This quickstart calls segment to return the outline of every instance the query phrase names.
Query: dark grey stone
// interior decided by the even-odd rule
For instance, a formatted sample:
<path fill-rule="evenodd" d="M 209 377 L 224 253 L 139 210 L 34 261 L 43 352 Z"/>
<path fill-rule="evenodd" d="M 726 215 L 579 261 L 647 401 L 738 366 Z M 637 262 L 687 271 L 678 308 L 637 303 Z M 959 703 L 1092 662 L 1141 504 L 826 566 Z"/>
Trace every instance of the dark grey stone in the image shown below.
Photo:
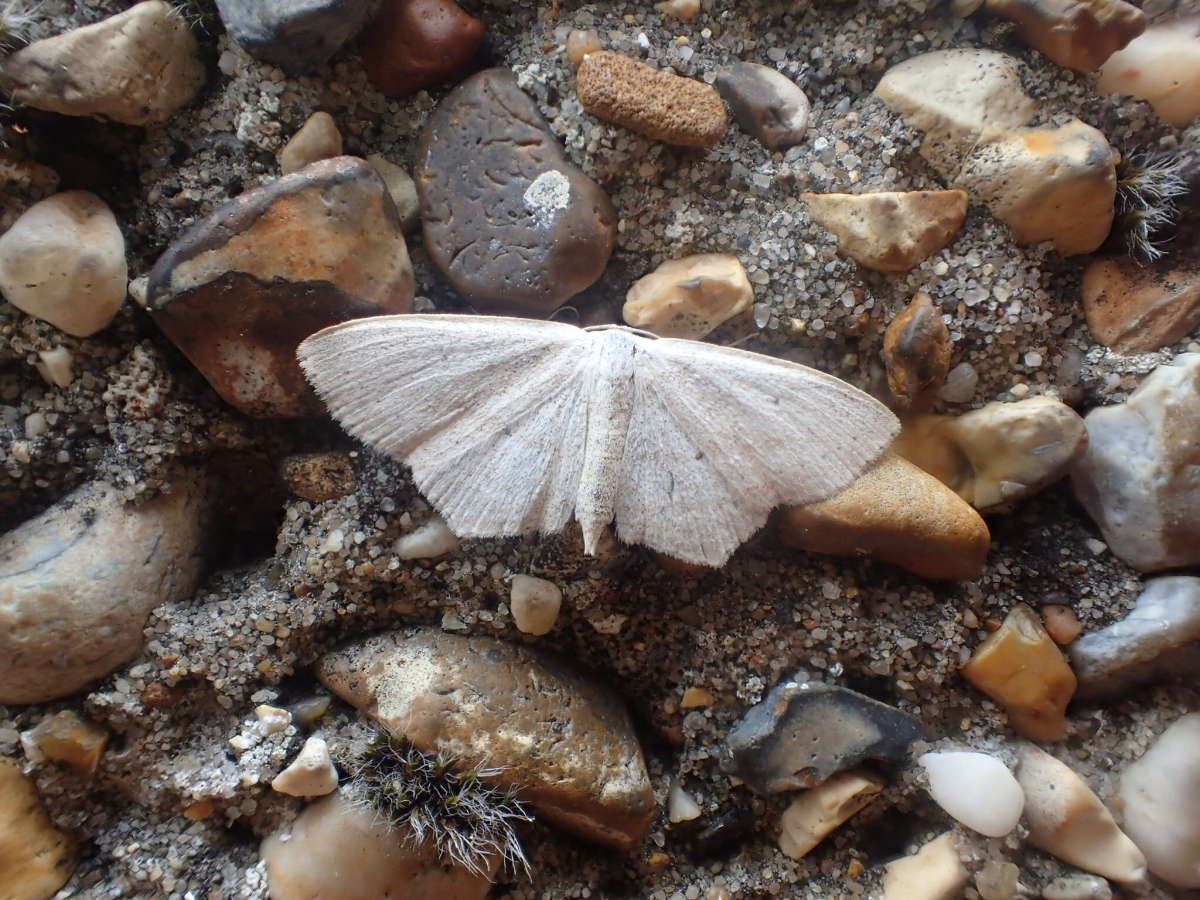
<path fill-rule="evenodd" d="M 785 150 L 802 142 L 810 117 L 810 102 L 801 88 L 776 70 L 753 63 L 737 62 L 717 75 L 716 87 L 732 111 L 741 129 L 754 137 L 770 150 Z"/>
<path fill-rule="evenodd" d="M 219 14 L 230 36 L 252 56 L 275 65 L 294 76 L 313 71 L 333 55 L 363 27 L 378 7 L 380 0 L 216 0 Z"/>

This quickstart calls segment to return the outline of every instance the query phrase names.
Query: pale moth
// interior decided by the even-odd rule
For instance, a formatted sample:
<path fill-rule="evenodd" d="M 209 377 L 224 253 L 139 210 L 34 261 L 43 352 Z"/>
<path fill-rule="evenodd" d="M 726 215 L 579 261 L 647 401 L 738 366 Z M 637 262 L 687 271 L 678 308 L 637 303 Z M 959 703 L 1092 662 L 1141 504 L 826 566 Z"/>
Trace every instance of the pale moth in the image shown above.
<path fill-rule="evenodd" d="M 834 496 L 873 463 L 889 445 L 900 427 L 888 408 L 843 381 L 810 368 L 758 354 L 688 340 L 661 338 L 617 325 L 583 329 L 563 323 L 488 316 L 408 314 L 358 319 L 321 330 L 298 347 L 299 364 L 333 416 L 351 435 L 410 466 L 417 487 L 459 537 L 496 537 L 561 531 L 573 515 L 581 526 L 585 551 L 593 555 L 606 526 L 615 522 L 616 536 L 690 563 L 718 567 L 765 522 L 772 507 L 813 503 Z"/>

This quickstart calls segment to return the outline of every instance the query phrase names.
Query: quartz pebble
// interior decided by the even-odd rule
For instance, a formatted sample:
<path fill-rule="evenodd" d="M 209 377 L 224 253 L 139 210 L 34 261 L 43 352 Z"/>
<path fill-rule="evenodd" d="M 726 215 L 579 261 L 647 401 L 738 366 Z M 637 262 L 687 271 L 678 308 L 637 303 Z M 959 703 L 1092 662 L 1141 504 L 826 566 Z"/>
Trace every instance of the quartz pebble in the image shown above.
<path fill-rule="evenodd" d="M 293 796 L 304 797 L 323 796 L 331 793 L 338 787 L 338 773 L 332 762 L 325 740 L 318 736 L 311 736 L 306 741 L 301 750 L 289 765 L 272 780 L 271 787 L 278 792 Z"/>
<path fill-rule="evenodd" d="M 109 735 L 106 730 L 82 718 L 72 710 L 64 710 L 44 718 L 33 728 L 21 734 L 21 742 L 28 758 L 36 763 L 46 760 L 63 763 L 87 778 L 94 774 L 107 745 Z"/>
<path fill-rule="evenodd" d="M 990 531 L 978 513 L 941 482 L 908 461 L 890 453 L 839 494 L 826 501 L 803 507 L 784 507 L 774 519 L 778 536 L 785 545 L 813 552 L 872 557 L 899 566 L 921 576 L 934 579 L 964 580 L 976 577 L 982 569 L 990 544 Z"/>
<path fill-rule="evenodd" d="M 69 191 L 51 196 L 28 209 L 0 239 L 0 293 L 17 308 L 74 336 L 88 336 L 108 326 L 124 303 L 128 277 L 124 239 L 111 210 L 98 196 L 84 191 Z"/>
<path fill-rule="evenodd" d="M 252 56 L 280 67 L 289 74 L 295 76 L 311 72 L 324 64 L 363 27 L 378 5 L 370 0 L 309 0 L 286 2 L 278 0 L 217 0 L 218 11 L 229 35 Z"/>
<path fill-rule="evenodd" d="M 565 46 L 565 50 L 568 60 L 572 65 L 577 66 L 587 54 L 601 50 L 603 46 L 597 33 L 591 29 L 574 29 L 569 34 Z"/>
<path fill-rule="evenodd" d="M 1146 860 L 1142 853 L 1117 825 L 1109 811 L 1083 780 L 1069 767 L 1054 757 L 1032 745 L 1026 744 L 1020 748 L 1017 777 L 1025 798 L 1024 814 L 1032 844 L 1070 864 L 1119 882 L 1136 883 L 1143 881 L 1146 873 Z"/>
<path fill-rule="evenodd" d="M 1065 710 L 1077 686 L 1076 678 L 1063 655 L 1044 628 L 1038 615 L 1026 604 L 1016 604 L 1010 611 L 1001 626 L 977 647 L 961 671 L 969 682 L 1001 704 L 1008 713 L 1010 725 L 1015 731 L 1034 740 L 1047 741 L 1062 740 L 1066 734 Z"/>
<path fill-rule="evenodd" d="M 1057 64 L 1083 72 L 1095 71 L 1114 53 L 1142 33 L 1146 27 L 1146 16 L 1139 8 L 1123 0 L 1024 0 L 987 0 L 986 7 L 988 11 L 1016 22 L 1018 35 Z"/>
<path fill-rule="evenodd" d="M 842 772 L 800 794 L 787 808 L 782 816 L 778 844 L 781 851 L 792 859 L 802 859 L 834 830 L 866 806 L 883 789 L 883 781 L 865 772 Z"/>
<path fill-rule="evenodd" d="M 730 67 L 718 73 L 715 84 L 721 96 L 729 106 L 740 128 L 772 151 L 783 151 L 802 142 L 809 123 L 811 106 L 808 98 L 800 87 L 776 69 L 754 63 L 734 62 Z"/>
<path fill-rule="evenodd" d="M 65 347 L 57 346 L 50 350 L 37 351 L 38 360 L 36 367 L 38 372 L 46 382 L 60 388 L 67 388 L 74 382 L 73 359 L 73 353 Z"/>
<path fill-rule="evenodd" d="M 1084 875 L 1070 875 L 1057 878 L 1044 887 L 1041 895 L 1044 900 L 1112 900 L 1113 894 L 1111 887 L 1105 879 L 1096 876 Z"/>
<path fill-rule="evenodd" d="M 1119 793 L 1123 806 L 1123 822 L 1125 831 L 1145 855 L 1150 872 L 1177 888 L 1200 888 L 1200 807 L 1195 800 L 1200 794 L 1200 755 L 1195 751 L 1200 745 L 1200 713 L 1191 713 L 1178 719 L 1160 735 L 1142 757 L 1127 767 L 1121 775 Z"/>
<path fill-rule="evenodd" d="M 736 257 L 728 254 L 710 253 L 689 256 L 664 262 L 657 269 L 634 282 L 627 292 L 621 316 L 629 325 L 665 337 L 702 339 L 723 323 L 748 311 L 753 303 L 753 289 L 743 266 Z"/>
<path fill-rule="evenodd" d="M 1111 55 L 1102 67 L 1096 90 L 1103 94 L 1124 94 L 1148 101 L 1157 114 L 1173 125 L 1186 126 L 1200 114 L 1200 17 L 1191 16 L 1154 23 L 1123 49 Z"/>
<path fill-rule="evenodd" d="M 784 680 L 774 687 L 763 701 L 748 710 L 730 731 L 726 739 L 727 755 L 723 765 L 757 792 L 767 794 L 815 786 L 839 772 L 870 758 L 897 763 L 906 760 L 911 743 L 921 737 L 920 723 L 910 715 L 844 687 L 818 682 Z"/>
<path fill-rule="evenodd" d="M 322 502 L 338 498 L 351 493 L 356 489 L 357 480 L 350 456 L 342 452 L 321 452 L 286 456 L 281 465 L 281 476 L 290 491 L 296 496 L 312 502 Z"/>
<path fill-rule="evenodd" d="M 55 828 L 46 814 L 36 788 L 32 781 L 23 774 L 19 765 L 12 759 L 0 756 L 0 883 L 6 900 L 50 900 L 68 880 L 74 867 L 75 846 L 69 836 Z"/>
<path fill-rule="evenodd" d="M 686 792 L 678 782 L 673 780 L 669 789 L 667 810 L 668 820 L 673 824 L 688 821 L 693 821 L 701 815 L 702 810 L 692 797 Z"/>
<path fill-rule="evenodd" d="M 1020 895 L 1018 890 L 1020 871 L 1014 863 L 989 859 L 975 875 L 974 881 L 981 900 L 1014 900 Z"/>
<path fill-rule="evenodd" d="M 926 753 L 917 759 L 928 777 L 930 795 L 943 810 L 963 825 L 988 837 L 1002 837 L 1014 829 L 1021 816 L 1025 801 L 1022 789 L 1007 767 L 996 757 L 984 753 L 960 751 Z"/>
<path fill-rule="evenodd" d="M 1085 270 L 1082 282 L 1083 306 L 1090 333 L 1096 341 L 1121 353 L 1139 353 L 1151 351 L 1173 344 L 1184 338 L 1200 325 L 1200 269 L 1195 260 L 1181 266 L 1174 253 L 1169 259 L 1157 264 L 1149 265 L 1126 258 L 1096 260 Z"/>
<path fill-rule="evenodd" d="M 513 576 L 511 584 L 510 607 L 514 622 L 519 630 L 525 633 L 539 636 L 549 633 L 553 628 L 558 617 L 562 601 L 562 591 L 553 582 L 533 576 L 519 574 Z"/>
<path fill-rule="evenodd" d="M 960 190 L 933 191 L 880 192 L 857 194 L 822 194 L 806 193 L 801 196 L 814 220 L 835 234 L 841 252 L 868 268 L 886 272 L 906 272 L 950 243 L 961 228 L 967 209 L 967 194 Z"/>
<path fill-rule="evenodd" d="M 659 70 L 619 53 L 603 50 L 587 54 L 581 61 L 575 79 L 580 102 L 586 110 L 599 118 L 668 144 L 706 148 L 714 146 L 720 141 L 728 126 L 725 105 L 716 89 L 702 82 Z"/>
<path fill-rule="evenodd" d="M 1072 465 L 1071 476 L 1075 495 L 1100 529 L 1114 555 L 1145 573 L 1200 563 L 1200 474 L 1196 469 L 1193 449 L 1200 441 L 1200 354 L 1186 353 L 1155 369 L 1123 403 L 1093 409 L 1084 419 L 1089 435 L 1088 450 Z"/>
<path fill-rule="evenodd" d="M 916 853 L 887 864 L 883 880 L 883 900 L 957 900 L 968 881 L 969 873 L 959 857 L 954 832 L 946 832 L 922 846 Z"/>
<path fill-rule="evenodd" d="M 1190 681 L 1200 669 L 1200 578 L 1192 576 L 1166 576 L 1148 580 L 1132 611 L 1123 619 L 1080 638 L 1070 650 L 1071 662 L 1078 678 L 1080 695 L 1092 697 L 1120 695 L 1141 684 L 1173 678 Z"/>
<path fill-rule="evenodd" d="M 887 373 L 889 389 L 901 405 L 908 406 L 924 391 L 941 383 L 948 373 L 952 350 L 949 331 L 942 319 L 941 312 L 928 294 L 921 292 L 889 324 L 885 332 L 882 353 Z"/>
<path fill-rule="evenodd" d="M 415 230 L 420 224 L 420 203 L 415 183 L 406 170 L 377 154 L 367 155 L 366 160 L 382 178 L 397 210 L 402 226 L 403 231 L 407 234 Z"/>
<path fill-rule="evenodd" d="M 470 15 L 452 0 L 383 0 L 381 12 L 368 29 L 363 48 L 363 65 L 372 84 L 389 97 L 406 97 L 451 78 L 467 69 L 484 40 L 485 22 Z"/>
<path fill-rule="evenodd" d="M 433 515 L 430 519 L 411 532 L 400 537 L 394 542 L 393 549 L 399 558 L 404 560 L 419 559 L 432 559 L 456 552 L 460 545 L 459 539 L 440 516 Z"/>
<path fill-rule="evenodd" d="M 323 111 L 318 111 L 313 113 L 280 151 L 277 155 L 282 173 L 286 175 L 297 171 L 311 163 L 341 155 L 342 151 L 342 137 L 331 115 Z"/>

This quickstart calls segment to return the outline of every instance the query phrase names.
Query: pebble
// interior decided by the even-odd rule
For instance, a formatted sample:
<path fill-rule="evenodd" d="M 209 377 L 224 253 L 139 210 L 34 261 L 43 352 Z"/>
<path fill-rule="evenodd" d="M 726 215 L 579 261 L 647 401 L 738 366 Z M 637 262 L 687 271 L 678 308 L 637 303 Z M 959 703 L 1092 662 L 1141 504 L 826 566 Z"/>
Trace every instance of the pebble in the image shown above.
<path fill-rule="evenodd" d="M 323 111 L 317 111 L 310 116 L 296 133 L 284 146 L 277 155 L 282 173 L 286 175 L 297 171 L 311 163 L 342 155 L 342 137 L 331 115 Z"/>
<path fill-rule="evenodd" d="M 295 356 L 297 344 L 317 330 L 352 318 L 410 311 L 413 298 L 413 273 L 397 213 L 382 180 L 364 160 L 344 156 L 318 162 L 231 199 L 184 231 L 171 244 L 151 270 L 145 303 L 156 323 L 185 354 L 227 403 L 254 417 L 289 417 L 320 414 L 323 409 L 304 377 Z"/>
<path fill-rule="evenodd" d="M 424 559 L 433 559 L 458 551 L 460 546 L 459 538 L 452 532 L 446 522 L 439 516 L 435 514 L 427 521 L 412 531 L 396 539 L 393 545 L 393 550 L 401 560 Z"/>
<path fill-rule="evenodd" d="M 1059 65 L 1083 72 L 1094 72 L 1114 53 L 1142 33 L 1146 27 L 1146 16 L 1139 8 L 1121 0 L 996 0 L 986 0 L 986 10 L 1015 22 L 1020 37 Z"/>
<path fill-rule="evenodd" d="M 949 371 L 952 349 L 949 330 L 943 321 L 940 308 L 933 305 L 931 296 L 921 291 L 889 324 L 884 335 L 882 354 L 887 374 L 889 389 L 901 406 L 910 406 L 922 392 L 941 384 Z"/>
<path fill-rule="evenodd" d="M 322 502 L 339 498 L 355 492 L 357 480 L 349 454 L 333 451 L 290 455 L 281 462 L 281 476 L 288 489 L 293 495 L 312 502 Z"/>
<path fill-rule="evenodd" d="M 111 209 L 97 195 L 84 191 L 69 191 L 53 195 L 29 208 L 0 239 L 0 294 L 20 310 L 77 337 L 88 336 L 108 327 L 125 301 L 128 276 L 124 240 Z"/>
<path fill-rule="evenodd" d="M 1110 56 L 1101 69 L 1095 88 L 1100 94 L 1124 94 L 1148 101 L 1156 114 L 1175 126 L 1186 126 L 1200 114 L 1200 21 L 1193 16 L 1153 23 L 1126 47 Z"/>
<path fill-rule="evenodd" d="M 921 723 L 906 713 L 854 691 L 833 684 L 785 679 L 775 686 L 763 701 L 747 710 L 727 734 L 723 767 L 743 780 L 754 791 L 764 794 L 814 787 L 840 771 L 850 768 L 869 758 L 898 764 L 906 760 L 912 743 L 921 737 Z"/>
<path fill-rule="evenodd" d="M 950 370 L 946 377 L 945 383 L 938 389 L 938 397 L 948 403 L 968 403 L 974 396 L 978 386 L 979 376 L 974 367 L 969 363 L 963 361 Z"/>
<path fill-rule="evenodd" d="M 575 78 L 580 103 L 586 111 L 601 119 L 629 129 L 652 139 L 675 145 L 703 148 L 713 147 L 721 140 L 728 126 L 725 104 L 715 88 L 703 82 L 659 70 L 619 53 L 602 50 L 587 54 L 581 61 Z"/>
<path fill-rule="evenodd" d="M 277 66 L 295 77 L 318 69 L 363 28 L 379 4 L 373 0 L 304 0 L 300 2 L 280 2 L 276 0 L 217 0 L 217 9 L 230 37 L 254 57 Z"/>
<path fill-rule="evenodd" d="M 65 696 L 107 674 L 137 654 L 144 642 L 143 627 L 153 607 L 189 596 L 198 582 L 203 560 L 199 550 L 207 519 L 206 481 L 198 472 L 178 472 L 169 493 L 135 506 L 126 506 L 119 492 L 103 482 L 93 482 L 78 488 L 40 515 L 0 537 L 0 704 L 34 703 Z"/>
<path fill-rule="evenodd" d="M 1150 265 L 1127 258 L 1101 259 L 1090 264 L 1084 272 L 1082 283 L 1083 306 L 1090 333 L 1096 341 L 1120 353 L 1128 354 L 1154 351 L 1184 339 L 1200 325 L 1200 268 L 1194 260 L 1182 265 L 1173 253 L 1170 259 Z"/>
<path fill-rule="evenodd" d="M 1178 719 L 1160 735 L 1142 757 L 1128 766 L 1121 775 L 1119 793 L 1123 806 L 1123 822 L 1125 831 L 1145 855 L 1152 873 L 1175 887 L 1195 889 L 1200 887 L 1200 805 L 1195 801 L 1200 795 L 1200 755 L 1196 751 L 1200 744 L 1200 713 L 1191 713 Z"/>
<path fill-rule="evenodd" d="M 386 897 L 401 900 L 482 900 L 492 887 L 488 874 L 477 874 L 439 859 L 434 843 L 413 840 L 407 830 L 397 831 L 370 808 L 337 792 L 306 807 L 289 827 L 262 840 L 261 850 L 269 882 L 269 895 L 274 900 L 379 900 Z"/>
<path fill-rule="evenodd" d="M 1073 462 L 1086 450 L 1088 437 L 1083 419 L 1069 407 L 1053 397 L 1038 396 L 1010 403 L 994 402 L 960 416 L 921 415 L 908 418 L 893 450 L 937 477 L 977 509 L 994 511 L 1008 508 L 1065 476 Z"/>
<path fill-rule="evenodd" d="M 108 19 L 32 43 L 10 56 L 0 66 L 0 88 L 11 95 L 12 103 L 73 116 L 98 116 L 134 126 L 164 121 L 196 96 L 206 80 L 206 71 L 195 39 L 182 16 L 165 0 L 146 0 Z"/>
<path fill-rule="evenodd" d="M 776 533 L 785 545 L 812 552 L 857 556 L 868 556 L 903 568 L 927 579 L 968 580 L 977 577 L 983 569 L 990 544 L 990 533 L 985 522 L 972 507 L 934 477 L 898 456 L 888 454 L 836 497 L 804 507 L 784 507 L 775 517 Z"/>
<path fill-rule="evenodd" d="M 701 11 L 701 5 L 700 0 L 665 0 L 654 5 L 665 15 L 669 15 L 686 22 L 694 21 L 699 15 Z"/>
<path fill-rule="evenodd" d="M 634 282 L 628 290 L 621 316 L 629 325 L 661 336 L 699 340 L 727 321 L 748 311 L 753 303 L 753 289 L 742 263 L 733 254 L 705 253 L 665 261 L 658 268 Z"/>
<path fill-rule="evenodd" d="M 74 358 L 72 352 L 63 346 L 57 346 L 49 350 L 37 351 L 38 360 L 35 365 L 39 374 L 47 383 L 60 388 L 70 387 L 74 380 Z"/>
<path fill-rule="evenodd" d="M 1084 418 L 1089 436 L 1088 450 L 1074 464 L 1071 474 L 1075 495 L 1100 529 L 1113 554 L 1144 573 L 1200 564 L 1200 474 L 1196 469 L 1193 449 L 1200 441 L 1200 354 L 1186 353 L 1155 369 L 1123 403 L 1096 408 Z"/>
<path fill-rule="evenodd" d="M 961 671 L 966 680 L 1002 705 L 1008 714 L 1010 727 L 1025 737 L 1041 741 L 1061 741 L 1066 735 L 1065 709 L 1076 689 L 1076 678 L 1062 653 L 1046 631 L 1036 613 L 1027 604 L 1019 603 L 1010 610 L 1001 626 L 977 647 Z"/>
<path fill-rule="evenodd" d="M 721 96 L 728 105 L 741 129 L 772 151 L 783 151 L 802 143 L 809 124 L 811 107 L 808 97 L 797 84 L 775 69 L 754 63 L 734 62 L 730 67 L 718 73 L 715 84 Z"/>
<path fill-rule="evenodd" d="M 426 251 L 457 291 L 479 311 L 543 317 L 601 277 L 615 244 L 617 215 L 604 190 L 570 162 L 531 98 L 518 87 L 515 76 L 507 69 L 494 68 L 476 74 L 456 87 L 429 117 L 418 147 L 415 178 L 420 198 Z"/>
<path fill-rule="evenodd" d="M 565 46 L 565 52 L 568 60 L 572 65 L 577 67 L 582 60 L 587 54 L 601 50 L 603 46 L 596 31 L 591 29 L 573 29 L 568 35 Z"/>
<path fill-rule="evenodd" d="M 865 807 L 883 788 L 883 782 L 877 777 L 865 772 L 843 772 L 800 794 L 782 814 L 778 846 L 785 855 L 796 860 L 802 859 L 833 831 Z"/>
<path fill-rule="evenodd" d="M 485 765 L 502 770 L 491 780 L 503 787 L 516 787 L 538 815 L 583 838 L 626 851 L 638 846 L 658 812 L 645 764 L 629 715 L 620 700 L 604 685 L 535 650 L 487 638 L 452 635 L 433 629 L 412 629 L 360 639 L 319 659 L 317 677 L 333 692 L 367 714 L 394 735 L 404 738 L 424 752 L 448 751 L 463 765 Z"/>
<path fill-rule="evenodd" d="M 668 802 L 667 807 L 668 821 L 674 824 L 697 819 L 701 814 L 702 810 L 692 797 L 687 793 L 677 781 L 673 780 L 668 793 Z"/>
<path fill-rule="evenodd" d="M 955 900 L 962 896 L 962 889 L 967 885 L 969 873 L 959 857 L 954 832 L 948 831 L 923 845 L 915 854 L 898 859 L 886 865 L 883 880 L 883 900 Z"/>
<path fill-rule="evenodd" d="M 331 759 L 325 740 L 319 736 L 311 736 L 306 741 L 301 750 L 289 765 L 271 781 L 271 786 L 275 791 L 292 796 L 301 797 L 323 796 L 331 793 L 338 787 L 338 773 Z"/>
<path fill-rule="evenodd" d="M 384 0 L 382 11 L 367 31 L 362 52 L 363 64 L 370 81 L 388 97 L 405 97 L 454 77 L 468 68 L 483 44 L 486 27 L 483 21 L 470 15 L 452 0 Z"/>
<path fill-rule="evenodd" d="M 1069 864 L 1119 882 L 1140 884 L 1146 876 L 1146 861 L 1141 851 L 1120 829 L 1109 811 L 1081 777 L 1061 761 L 1032 745 L 1026 744 L 1019 749 L 1017 778 L 1025 797 L 1024 815 L 1029 831 L 1029 842 Z"/>
<path fill-rule="evenodd" d="M 383 180 L 398 212 L 405 234 L 410 234 L 420 226 L 420 205 L 416 185 L 406 170 L 377 154 L 366 156 L 366 161 L 373 167 Z"/>
<path fill-rule="evenodd" d="M 48 760 L 63 763 L 82 776 L 90 778 L 95 772 L 107 746 L 109 734 L 104 728 L 82 718 L 73 710 L 63 710 L 44 718 L 33 728 L 21 734 L 21 744 L 30 762 L 38 763 Z"/>
<path fill-rule="evenodd" d="M 1060 604 L 1045 604 L 1040 609 L 1044 626 L 1056 644 L 1062 646 L 1070 644 L 1077 639 L 1082 631 L 1082 625 L 1075 613 L 1070 607 Z M 1078 677 L 1078 668 L 1076 672 Z"/>
<path fill-rule="evenodd" d="M 1003 837 L 1015 828 L 1021 816 L 1025 801 L 1021 787 L 1004 763 L 989 754 L 963 751 L 928 752 L 917 759 L 928 777 L 930 795 L 943 810 L 962 825 L 988 837 Z"/>
<path fill-rule="evenodd" d="M 1122 695 L 1142 684 L 1175 678 L 1192 682 L 1200 668 L 1200 578 L 1180 575 L 1148 579 L 1134 607 L 1123 619 L 1080 638 L 1070 650 L 1071 663 L 1078 678 L 1080 695 L 1089 697 Z"/>
<path fill-rule="evenodd" d="M 75 846 L 71 838 L 53 826 L 44 809 L 41 799 L 33 782 L 23 774 L 17 761 L 0 756 L 0 880 L 6 900 L 50 900 L 67 881 L 75 866 Z"/>
<path fill-rule="evenodd" d="M 512 576 L 510 598 L 510 610 L 517 628 L 524 633 L 539 636 L 549 633 L 556 623 L 562 603 L 562 591 L 553 582 L 530 575 L 519 574 Z"/>
<path fill-rule="evenodd" d="M 1111 887 L 1105 879 L 1089 875 L 1069 875 L 1057 878 L 1043 888 L 1041 895 L 1044 900 L 1112 900 L 1113 894 Z"/>
<path fill-rule="evenodd" d="M 856 194 L 801 194 L 813 219 L 838 237 L 839 251 L 870 269 L 886 272 L 906 272 L 951 242 L 962 226 L 967 209 L 967 194 L 962 190 L 882 192 Z"/>

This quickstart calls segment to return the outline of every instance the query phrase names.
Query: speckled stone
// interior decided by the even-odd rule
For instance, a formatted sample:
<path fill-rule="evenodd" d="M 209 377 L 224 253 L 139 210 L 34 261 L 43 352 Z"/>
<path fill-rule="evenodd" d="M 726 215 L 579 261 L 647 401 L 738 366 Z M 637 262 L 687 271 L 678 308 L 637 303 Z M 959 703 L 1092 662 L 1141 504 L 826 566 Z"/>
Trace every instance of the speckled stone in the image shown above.
<path fill-rule="evenodd" d="M 284 459 L 280 468 L 281 475 L 288 488 L 294 495 L 313 502 L 321 502 L 338 498 L 354 492 L 357 480 L 350 455 L 342 452 L 319 452 L 292 455 Z"/>
<path fill-rule="evenodd" d="M 218 11 L 229 35 L 252 56 L 278 66 L 291 75 L 300 75 L 319 68 L 361 29 L 377 6 L 377 0 L 217 0 Z"/>
<path fill-rule="evenodd" d="M 940 308 L 934 305 L 928 294 L 921 292 L 890 322 L 885 332 L 882 352 L 890 390 L 901 406 L 908 406 L 923 392 L 941 384 L 949 370 L 952 352 L 949 330 L 943 321 Z"/>
<path fill-rule="evenodd" d="M 384 0 L 380 15 L 372 22 L 363 45 L 363 64 L 372 83 L 383 93 L 392 97 L 405 97 L 455 76 L 467 68 L 479 50 L 484 38 L 486 24 L 465 11 L 452 0 Z"/>
<path fill-rule="evenodd" d="M 1139 353 L 1153 351 L 1175 343 L 1193 332 L 1200 323 L 1200 258 L 1182 259 L 1174 253 L 1160 263 L 1149 265 L 1127 258 L 1101 259 L 1090 264 L 1084 273 L 1082 283 L 1083 306 L 1090 333 L 1095 340 L 1121 353 Z"/>

